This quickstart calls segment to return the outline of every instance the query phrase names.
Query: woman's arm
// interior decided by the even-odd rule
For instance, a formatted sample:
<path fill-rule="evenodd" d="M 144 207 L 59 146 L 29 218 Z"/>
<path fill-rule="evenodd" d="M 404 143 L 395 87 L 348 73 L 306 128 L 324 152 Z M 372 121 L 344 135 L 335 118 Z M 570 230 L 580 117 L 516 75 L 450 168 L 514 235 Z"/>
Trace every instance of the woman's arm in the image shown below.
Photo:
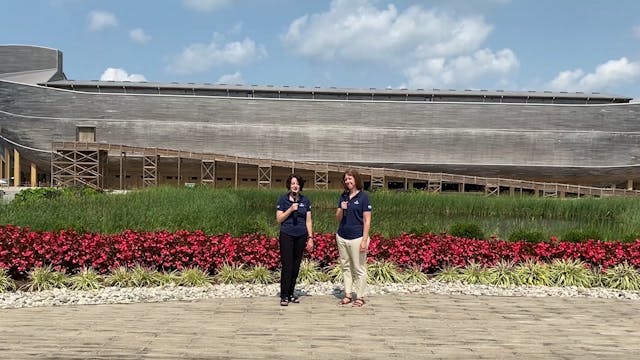
<path fill-rule="evenodd" d="M 277 209 L 276 216 L 277 223 L 280 224 L 288 218 L 291 214 L 293 212 L 298 209 L 298 205 L 297 203 L 293 203 L 286 211 L 278 210 Z"/>
<path fill-rule="evenodd" d="M 360 251 L 362 252 L 367 250 L 369 243 L 369 239 L 370 235 L 369 234 L 370 230 L 371 218 L 371 211 L 367 211 L 363 212 L 363 236 L 360 247 Z"/>
<path fill-rule="evenodd" d="M 311 251 L 313 248 L 313 228 L 311 212 L 309 211 L 308 210 L 306 217 L 306 222 L 307 234 L 308 238 L 307 240 L 306 247 L 307 251 Z"/>

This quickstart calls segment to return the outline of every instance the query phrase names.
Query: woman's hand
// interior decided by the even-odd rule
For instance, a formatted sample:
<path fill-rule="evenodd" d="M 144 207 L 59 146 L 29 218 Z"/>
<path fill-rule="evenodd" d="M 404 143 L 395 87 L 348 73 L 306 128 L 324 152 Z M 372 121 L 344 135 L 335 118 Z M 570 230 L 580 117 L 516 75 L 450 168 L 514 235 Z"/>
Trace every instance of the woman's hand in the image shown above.
<path fill-rule="evenodd" d="M 309 237 L 306 244 L 306 248 L 307 252 L 311 252 L 313 249 L 314 245 L 313 238 L 311 237 Z"/>
<path fill-rule="evenodd" d="M 366 252 L 368 248 L 369 244 L 370 238 L 367 237 L 367 240 L 364 240 L 364 237 L 360 244 L 359 251 L 362 252 Z"/>
<path fill-rule="evenodd" d="M 291 207 L 289 209 L 293 212 L 297 211 L 299 206 L 300 205 L 296 202 L 294 203 L 292 203 Z"/>

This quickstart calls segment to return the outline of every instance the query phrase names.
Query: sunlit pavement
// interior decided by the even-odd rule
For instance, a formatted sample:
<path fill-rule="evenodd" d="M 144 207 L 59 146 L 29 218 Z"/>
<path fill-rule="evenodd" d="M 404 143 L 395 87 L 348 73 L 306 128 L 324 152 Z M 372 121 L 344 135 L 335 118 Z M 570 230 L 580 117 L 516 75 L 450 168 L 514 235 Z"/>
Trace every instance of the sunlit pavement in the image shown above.
<path fill-rule="evenodd" d="M 423 295 L 371 295 L 365 308 L 338 307 L 337 298 L 330 296 L 303 297 L 301 303 L 280 308 L 277 297 L 202 300 L 195 302 L 174 302 L 114 305 L 95 305 L 9 309 L 0 310 L 0 358 L 11 359 L 37 358 L 94 359 L 172 359 L 183 358 L 206 359 L 353 359 L 406 359 L 433 358 L 462 359 L 476 358 L 497 359 L 628 359 L 640 357 L 640 319 L 637 301 L 572 298 L 532 298 Z"/>

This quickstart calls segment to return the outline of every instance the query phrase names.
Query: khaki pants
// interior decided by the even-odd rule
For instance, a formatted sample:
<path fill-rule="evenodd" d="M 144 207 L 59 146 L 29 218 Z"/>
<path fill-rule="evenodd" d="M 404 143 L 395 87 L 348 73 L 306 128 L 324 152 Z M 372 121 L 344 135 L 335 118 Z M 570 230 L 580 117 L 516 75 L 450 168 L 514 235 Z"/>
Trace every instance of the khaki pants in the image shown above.
<path fill-rule="evenodd" d="M 365 294 L 367 283 L 367 271 L 366 267 L 367 255 L 366 251 L 361 253 L 359 249 L 363 238 L 362 237 L 351 240 L 346 240 L 336 234 L 337 244 L 339 255 L 339 259 L 343 272 L 343 278 L 346 296 L 352 296 L 352 293 L 355 291 L 357 298 L 362 298 Z"/>

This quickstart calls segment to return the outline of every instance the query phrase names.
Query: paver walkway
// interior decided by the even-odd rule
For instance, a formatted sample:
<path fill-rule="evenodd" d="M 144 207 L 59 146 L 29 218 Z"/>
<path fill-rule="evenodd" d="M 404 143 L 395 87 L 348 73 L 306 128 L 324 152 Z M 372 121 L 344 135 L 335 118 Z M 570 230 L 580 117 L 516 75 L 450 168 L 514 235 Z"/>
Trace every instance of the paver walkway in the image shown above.
<path fill-rule="evenodd" d="M 330 296 L 302 297 L 302 303 L 280 308 L 276 297 L 201 300 L 196 302 L 176 302 L 112 305 L 93 305 L 0 310 L 0 359 L 51 358 L 82 359 L 424 359 L 640 359 L 640 314 L 637 301 L 573 298 L 537 298 L 424 295 L 379 295 L 370 297 L 370 302 L 365 308 L 337 307 L 337 298 Z"/>

